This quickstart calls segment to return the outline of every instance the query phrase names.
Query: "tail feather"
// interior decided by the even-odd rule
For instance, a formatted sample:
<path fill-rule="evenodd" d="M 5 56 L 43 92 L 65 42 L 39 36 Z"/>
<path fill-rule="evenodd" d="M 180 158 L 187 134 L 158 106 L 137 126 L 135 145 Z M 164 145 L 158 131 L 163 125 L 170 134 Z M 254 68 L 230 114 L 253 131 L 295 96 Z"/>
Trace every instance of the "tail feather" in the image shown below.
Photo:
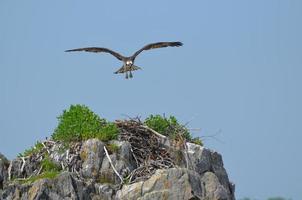
<path fill-rule="evenodd" d="M 140 67 L 133 65 L 131 67 L 131 71 L 136 71 L 134 70 L 142 69 Z"/>
<path fill-rule="evenodd" d="M 114 73 L 116 74 L 121 73 L 125 73 L 125 67 L 123 66 L 120 68 L 115 72 Z"/>
<path fill-rule="evenodd" d="M 142 68 L 139 67 L 134 65 L 133 65 L 129 67 L 127 66 L 123 66 L 120 68 L 115 72 L 114 71 L 115 74 L 128 72 L 129 71 L 134 71 Z"/>

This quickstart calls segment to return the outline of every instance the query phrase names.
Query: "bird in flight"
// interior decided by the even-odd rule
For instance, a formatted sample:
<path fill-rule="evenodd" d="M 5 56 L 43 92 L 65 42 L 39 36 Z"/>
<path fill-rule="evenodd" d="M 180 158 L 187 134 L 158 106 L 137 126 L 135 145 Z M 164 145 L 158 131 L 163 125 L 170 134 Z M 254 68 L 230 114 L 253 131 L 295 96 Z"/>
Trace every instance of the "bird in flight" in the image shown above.
<path fill-rule="evenodd" d="M 126 79 L 131 78 L 133 77 L 132 72 L 141 68 L 133 64 L 136 58 L 142 51 L 147 50 L 166 47 L 178 47 L 184 45 L 180 42 L 156 42 L 158 43 L 153 43 L 146 45 L 142 48 L 135 52 L 132 56 L 126 57 L 114 51 L 107 48 L 97 47 L 90 47 L 67 50 L 64 52 L 83 51 L 97 53 L 102 52 L 109 53 L 114 56 L 119 60 L 123 62 L 123 66 L 115 72 L 114 73 L 116 74 L 121 73 L 125 73 L 126 75 Z"/>

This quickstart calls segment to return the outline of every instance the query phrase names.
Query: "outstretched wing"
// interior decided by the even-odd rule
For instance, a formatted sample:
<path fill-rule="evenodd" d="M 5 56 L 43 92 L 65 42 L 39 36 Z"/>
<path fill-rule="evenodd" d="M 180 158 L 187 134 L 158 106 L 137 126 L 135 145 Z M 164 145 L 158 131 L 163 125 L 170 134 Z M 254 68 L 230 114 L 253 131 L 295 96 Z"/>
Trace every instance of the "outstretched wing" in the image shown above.
<path fill-rule="evenodd" d="M 97 53 L 102 52 L 109 53 L 116 57 L 117 59 L 122 60 L 123 60 L 124 57 L 118 53 L 109 49 L 105 48 L 95 47 L 88 47 L 86 48 L 80 48 L 68 50 L 64 51 L 66 52 L 79 51 L 83 51 Z"/>
<path fill-rule="evenodd" d="M 143 51 L 146 50 L 154 49 L 156 48 L 171 47 L 178 47 L 184 45 L 180 42 L 159 42 L 155 43 L 152 43 L 145 46 L 136 52 L 134 53 L 132 57 L 134 57 L 134 58 Z"/>

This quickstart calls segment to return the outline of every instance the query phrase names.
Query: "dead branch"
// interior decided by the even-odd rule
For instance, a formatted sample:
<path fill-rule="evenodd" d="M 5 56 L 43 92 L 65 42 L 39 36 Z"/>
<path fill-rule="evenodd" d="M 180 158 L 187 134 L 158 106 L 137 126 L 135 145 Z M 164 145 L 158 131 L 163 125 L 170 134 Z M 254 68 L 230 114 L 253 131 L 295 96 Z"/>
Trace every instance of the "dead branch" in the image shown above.
<path fill-rule="evenodd" d="M 108 159 L 110 164 L 112 165 L 110 166 L 114 169 L 113 170 L 120 179 L 121 180 L 121 184 L 123 184 L 123 179 L 117 171 L 114 166 L 111 159 L 105 146 L 104 145 L 104 150 L 106 155 Z"/>
<path fill-rule="evenodd" d="M 22 165 L 20 170 L 21 172 L 22 173 L 24 169 L 26 161 L 25 162 L 25 157 L 21 157 L 22 161 Z"/>
<path fill-rule="evenodd" d="M 150 131 L 158 136 L 162 138 L 167 138 L 167 137 L 159 133 L 145 125 L 143 126 L 142 127 Z"/>
<path fill-rule="evenodd" d="M 39 175 L 42 170 L 43 167 L 41 166 L 38 171 L 36 175 Z"/>
<path fill-rule="evenodd" d="M 8 168 L 8 179 L 10 182 L 11 178 L 11 174 L 12 166 L 12 161 L 10 161 L 10 164 Z"/>
<path fill-rule="evenodd" d="M 47 147 L 44 143 L 45 142 L 41 142 L 43 146 L 46 150 L 48 153 L 49 155 L 50 152 Z"/>

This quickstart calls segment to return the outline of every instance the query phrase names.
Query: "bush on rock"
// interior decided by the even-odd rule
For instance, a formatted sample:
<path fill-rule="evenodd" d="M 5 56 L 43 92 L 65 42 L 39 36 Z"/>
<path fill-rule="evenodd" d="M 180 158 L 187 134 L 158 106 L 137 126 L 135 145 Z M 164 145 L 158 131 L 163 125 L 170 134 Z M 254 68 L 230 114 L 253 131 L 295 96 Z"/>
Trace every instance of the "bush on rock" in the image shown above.
<path fill-rule="evenodd" d="M 107 141 L 109 140 L 116 139 L 118 134 L 118 129 L 114 123 L 106 121 L 105 119 L 101 118 L 87 107 L 88 106 L 82 105 L 71 105 L 69 109 L 63 111 L 63 114 L 58 117 L 59 123 L 52 136 L 53 139 L 68 142 L 73 141 L 86 140 L 90 138 L 97 138 L 103 141 Z"/>

